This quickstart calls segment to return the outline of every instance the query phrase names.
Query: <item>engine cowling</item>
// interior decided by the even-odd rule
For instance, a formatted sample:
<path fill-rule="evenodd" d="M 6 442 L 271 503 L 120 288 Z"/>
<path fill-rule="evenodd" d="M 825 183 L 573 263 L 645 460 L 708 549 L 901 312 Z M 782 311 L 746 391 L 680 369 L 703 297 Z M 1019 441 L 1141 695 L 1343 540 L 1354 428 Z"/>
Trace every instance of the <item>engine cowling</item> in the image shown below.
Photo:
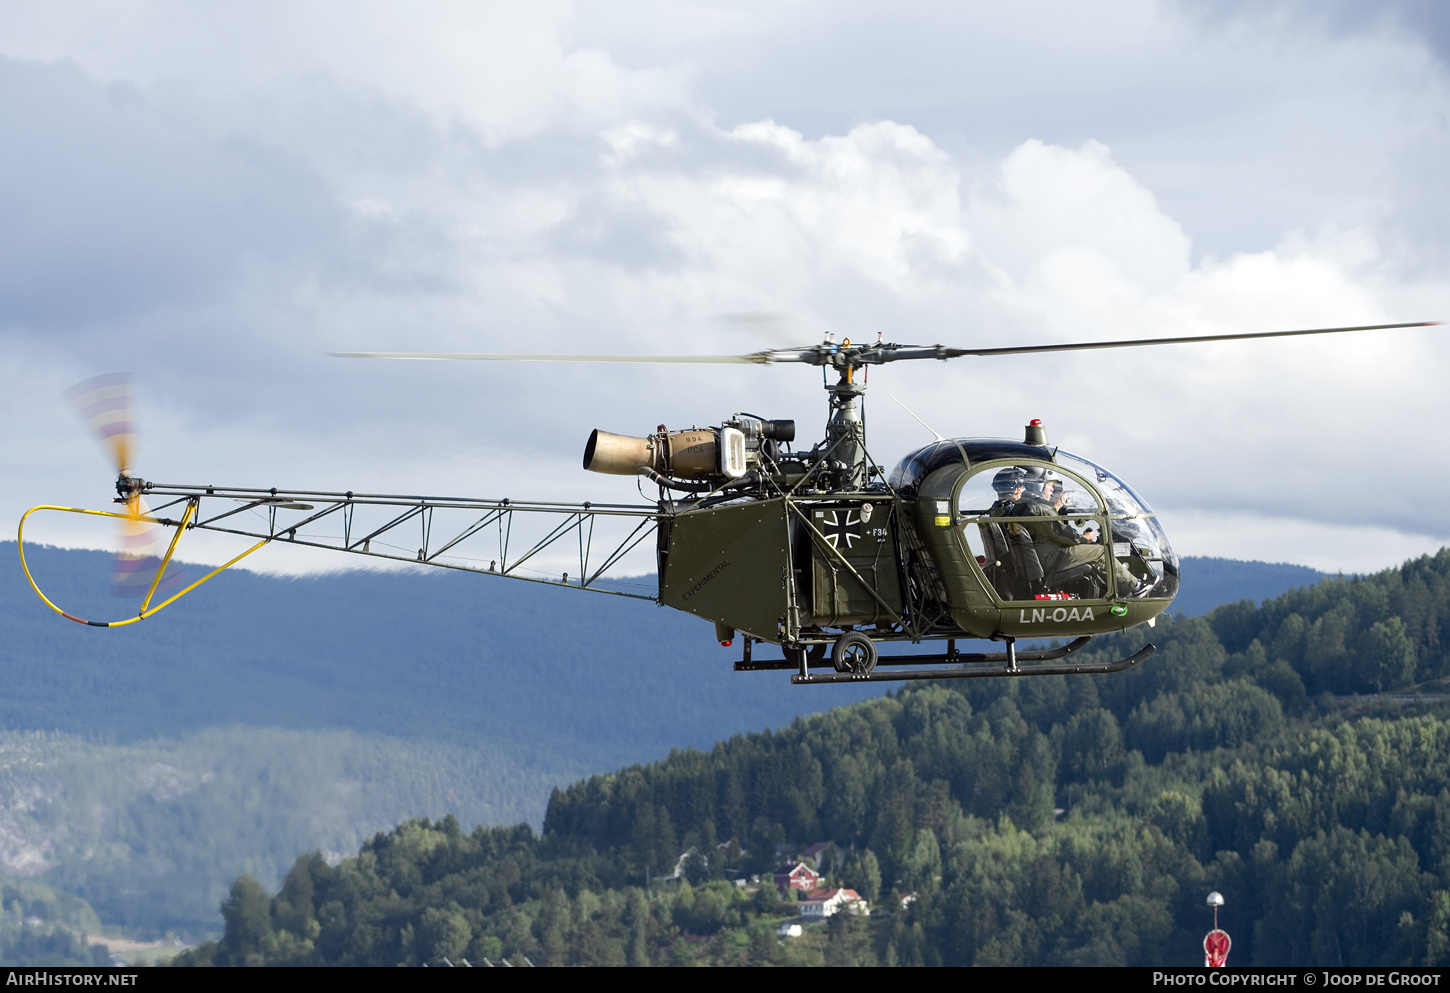
<path fill-rule="evenodd" d="M 759 467 L 761 449 L 794 439 L 794 421 L 770 420 L 738 415 L 720 426 L 669 432 L 662 426 L 655 434 L 640 437 L 619 435 L 596 429 L 590 435 L 583 457 L 583 469 L 604 474 L 635 475 L 647 470 L 669 478 L 685 481 L 734 480 Z"/>

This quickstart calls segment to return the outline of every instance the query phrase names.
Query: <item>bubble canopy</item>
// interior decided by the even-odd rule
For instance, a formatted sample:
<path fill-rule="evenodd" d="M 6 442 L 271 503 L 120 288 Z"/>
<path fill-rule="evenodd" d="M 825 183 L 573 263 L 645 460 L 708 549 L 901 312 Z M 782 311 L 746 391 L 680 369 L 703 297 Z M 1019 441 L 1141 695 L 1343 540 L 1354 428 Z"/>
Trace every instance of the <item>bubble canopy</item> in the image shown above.
<path fill-rule="evenodd" d="M 997 597 L 1004 601 L 1036 600 L 1046 593 L 1084 599 L 1169 599 L 1178 592 L 1179 564 L 1163 525 L 1146 501 L 1122 479 L 1091 460 L 1057 449 L 997 440 L 959 439 L 938 442 L 908 454 L 890 475 L 889 484 L 904 496 L 913 496 L 926 476 L 948 466 L 965 467 L 954 487 L 954 523 L 968 551 Z"/>

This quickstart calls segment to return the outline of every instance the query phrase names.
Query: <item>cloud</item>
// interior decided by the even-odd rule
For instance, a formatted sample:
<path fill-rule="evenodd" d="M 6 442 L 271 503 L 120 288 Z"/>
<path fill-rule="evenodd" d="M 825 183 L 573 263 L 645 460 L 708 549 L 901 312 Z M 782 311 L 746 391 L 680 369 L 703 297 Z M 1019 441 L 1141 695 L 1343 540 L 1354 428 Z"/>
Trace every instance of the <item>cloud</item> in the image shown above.
<path fill-rule="evenodd" d="M 1237 0 L 1178 0 L 1176 6 L 1202 23 L 1222 27 L 1250 24 L 1259 29 L 1266 24 L 1277 26 L 1287 22 L 1302 30 L 1308 28 L 1333 36 L 1351 36 L 1380 33 L 1403 33 L 1423 44 L 1443 62 L 1450 61 L 1450 12 L 1435 0 L 1393 0 L 1371 5 L 1356 3 L 1351 0 L 1278 0 L 1268 3 Z"/>
<path fill-rule="evenodd" d="M 1443 232 L 1446 87 L 1420 42 L 1374 25 L 1299 36 L 1292 18 L 1254 37 L 1154 4 L 1030 15 L 998 6 L 791 6 L 518 7 L 261 6 L 239 11 L 159 3 L 0 11 L 0 217 L 0 324 L 13 471 L 27 483 L 8 497 L 90 502 L 106 480 L 55 394 L 72 382 L 112 368 L 135 371 L 149 428 L 140 468 L 148 475 L 239 484 L 634 500 L 633 483 L 580 474 L 576 458 L 591 427 L 639 433 L 659 424 L 713 423 L 739 409 L 799 420 L 803 439 L 817 433 L 824 409 L 815 370 L 342 363 L 322 353 L 358 349 L 735 353 L 771 345 L 717 315 L 772 314 L 791 332 L 979 345 L 1286 328 L 1446 316 L 1450 292 L 1431 260 L 1450 245 Z M 1414 467 L 1434 490 L 1450 475 L 1427 455 L 1427 428 L 1443 419 L 1438 383 L 1447 350 L 1432 334 L 1415 332 L 1318 340 L 937 363 L 874 370 L 868 402 L 872 449 L 886 462 L 929 439 L 881 393 L 889 389 L 944 434 L 1015 435 L 1030 416 L 1046 418 L 1053 440 L 1122 472 L 1185 537 L 1187 552 L 1221 554 L 1211 521 L 1242 521 L 1262 508 L 1297 525 L 1254 531 L 1264 559 L 1295 559 L 1295 542 L 1315 541 L 1315 564 L 1364 569 L 1384 528 L 1384 562 L 1446 534 L 1417 487 L 1386 491 L 1386 467 Z"/>
<path fill-rule="evenodd" d="M 64 332 L 97 322 L 123 320 L 162 306 L 195 304 L 223 293 L 248 258 L 262 256 L 278 262 L 336 237 L 342 216 L 317 176 L 285 151 L 239 135 L 219 140 L 168 123 L 136 87 L 120 83 L 101 84 L 67 63 L 45 65 L 0 58 L 0 129 L 5 133 L 7 150 L 0 158 L 0 216 L 5 217 L 5 235 L 0 241 L 0 325 Z"/>
<path fill-rule="evenodd" d="M 1153 195 L 1115 162 L 1109 149 L 1095 140 L 1072 150 L 1031 139 L 1013 150 L 1002 163 L 998 178 L 974 198 L 969 223 L 982 251 L 1019 285 L 1042 285 L 1080 275 L 1100 285 L 1107 269 L 1114 279 L 1151 292 L 1172 286 L 1187 274 L 1190 264 L 1190 241 L 1179 225 L 1161 212 Z"/>

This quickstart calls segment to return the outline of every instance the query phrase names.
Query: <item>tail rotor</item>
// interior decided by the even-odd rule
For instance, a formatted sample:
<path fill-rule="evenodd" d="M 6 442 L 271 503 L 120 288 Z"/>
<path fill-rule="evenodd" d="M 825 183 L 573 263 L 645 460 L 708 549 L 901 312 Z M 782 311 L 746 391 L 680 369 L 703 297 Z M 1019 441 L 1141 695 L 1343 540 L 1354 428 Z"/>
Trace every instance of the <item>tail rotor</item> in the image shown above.
<path fill-rule="evenodd" d="M 159 568 L 163 530 L 151 517 L 141 494 L 145 482 L 132 474 L 138 441 L 134 386 L 130 373 L 119 372 L 98 376 L 75 385 L 62 394 L 106 451 L 117 473 L 115 502 L 124 505 L 125 516 L 121 518 L 112 587 L 114 596 L 138 598 L 146 595 Z"/>

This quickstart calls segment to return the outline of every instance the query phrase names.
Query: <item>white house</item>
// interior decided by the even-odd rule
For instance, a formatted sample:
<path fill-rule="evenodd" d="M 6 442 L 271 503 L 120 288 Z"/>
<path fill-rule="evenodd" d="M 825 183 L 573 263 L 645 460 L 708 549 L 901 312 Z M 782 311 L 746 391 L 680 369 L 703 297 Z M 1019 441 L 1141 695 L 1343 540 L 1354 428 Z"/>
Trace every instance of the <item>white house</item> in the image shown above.
<path fill-rule="evenodd" d="M 842 911 L 863 916 L 869 916 L 870 912 L 867 902 L 855 890 L 844 888 L 837 889 L 816 889 L 800 902 L 799 907 L 802 918 L 808 920 L 820 920 Z"/>

